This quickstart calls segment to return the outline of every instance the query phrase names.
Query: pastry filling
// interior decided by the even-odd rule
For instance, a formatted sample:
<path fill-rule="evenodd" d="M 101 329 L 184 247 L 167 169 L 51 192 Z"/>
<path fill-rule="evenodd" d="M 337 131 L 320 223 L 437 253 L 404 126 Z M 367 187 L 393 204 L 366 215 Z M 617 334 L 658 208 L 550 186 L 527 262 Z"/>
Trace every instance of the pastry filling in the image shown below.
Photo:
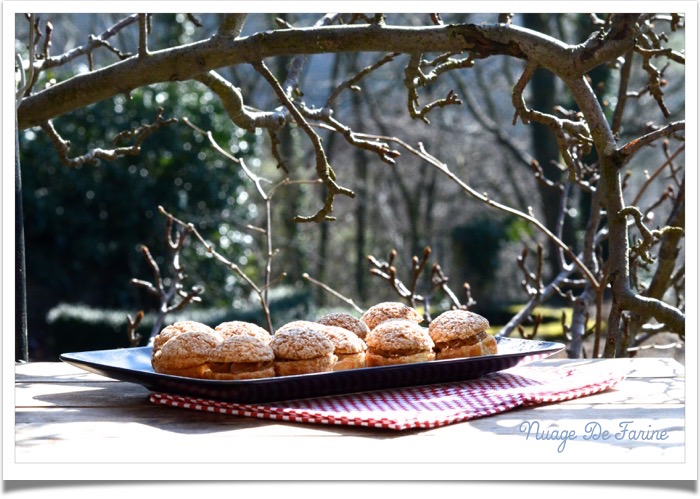
<path fill-rule="evenodd" d="M 420 348 L 413 348 L 411 349 L 397 350 L 391 351 L 387 351 L 376 349 L 371 351 L 372 354 L 387 358 L 395 358 L 416 355 L 423 352 L 428 352 Z"/>
<path fill-rule="evenodd" d="M 473 336 L 463 339 L 457 339 L 444 342 L 439 342 L 435 343 L 435 350 L 439 352 L 446 349 L 457 349 L 466 346 L 472 346 L 480 343 L 487 339 L 489 335 L 486 331 L 476 334 L 478 335 Z"/>
<path fill-rule="evenodd" d="M 329 353 L 322 356 L 309 359 L 288 359 L 276 358 L 274 363 L 278 365 L 303 366 L 334 364 L 338 358 L 335 354 Z"/>
<path fill-rule="evenodd" d="M 265 361 L 261 362 L 210 362 L 209 367 L 212 372 L 237 374 L 250 372 L 254 372 L 271 368 L 273 365 L 273 361 Z"/>
<path fill-rule="evenodd" d="M 278 358 L 274 361 L 279 364 L 301 362 L 312 362 L 326 360 L 330 360 L 330 356 L 333 354 L 329 354 L 321 357 L 318 357 L 310 359 L 280 359 Z"/>
<path fill-rule="evenodd" d="M 339 362 L 344 359 L 351 358 L 355 358 L 360 356 L 363 352 L 349 353 L 339 353 L 337 352 L 335 353 L 337 357 Z"/>

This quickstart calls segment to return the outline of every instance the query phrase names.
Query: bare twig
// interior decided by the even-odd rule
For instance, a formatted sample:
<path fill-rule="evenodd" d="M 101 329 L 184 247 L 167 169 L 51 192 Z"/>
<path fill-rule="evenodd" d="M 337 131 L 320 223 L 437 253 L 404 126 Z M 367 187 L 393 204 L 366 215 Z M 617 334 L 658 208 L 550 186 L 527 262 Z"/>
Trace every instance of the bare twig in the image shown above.
<path fill-rule="evenodd" d="M 98 164 L 99 160 L 109 161 L 113 161 L 123 156 L 129 155 L 134 156 L 140 154 L 142 145 L 145 140 L 156 131 L 163 126 L 176 122 L 177 118 L 163 119 L 163 110 L 161 107 L 158 111 L 155 121 L 151 124 L 143 125 L 134 130 L 125 131 L 120 133 L 114 140 L 128 139 L 135 138 L 134 143 L 130 146 L 119 147 L 112 149 L 108 149 L 96 148 L 83 155 L 71 158 L 69 155 L 71 145 L 70 142 L 62 138 L 55 128 L 51 121 L 44 123 L 41 127 L 48 135 L 52 143 L 56 150 L 63 165 L 70 167 L 77 167 L 84 164 L 93 165 Z"/>
<path fill-rule="evenodd" d="M 517 260 L 518 266 L 519 266 L 524 277 L 521 285 L 529 296 L 541 296 L 544 288 L 542 278 L 542 272 L 544 259 L 543 256 L 544 254 L 542 245 L 538 243 L 537 250 L 537 267 L 535 272 L 532 272 L 528 267 L 526 261 L 529 252 L 526 246 Z"/>
<path fill-rule="evenodd" d="M 240 13 L 235 14 L 225 14 L 217 33 L 220 36 L 235 38 L 239 36 L 242 30 L 248 14 Z"/>
<path fill-rule="evenodd" d="M 98 36 L 90 35 L 87 44 L 75 48 L 63 54 L 45 59 L 41 67 L 42 70 L 63 65 L 82 55 L 91 56 L 92 52 L 98 47 L 103 46 L 115 53 L 122 60 L 132 55 L 129 53 L 124 53 L 111 46 L 107 40 L 117 34 L 124 28 L 132 24 L 138 20 L 139 14 L 133 14 L 119 21 L 99 35 Z"/>
<path fill-rule="evenodd" d="M 247 177 L 253 182 L 260 197 L 263 201 L 265 205 L 265 229 L 255 228 L 265 236 L 266 256 L 266 261 L 264 273 L 264 284 L 260 287 L 253 286 L 261 301 L 268 326 L 268 330 L 272 333 L 272 325 L 269 310 L 269 291 L 273 283 L 271 278 L 272 268 L 272 261 L 274 254 L 272 236 L 272 216 L 271 205 L 274 194 L 280 186 L 295 183 L 317 183 L 313 181 L 292 181 L 288 178 L 286 178 L 274 186 L 266 193 L 262 186 L 262 182 L 271 183 L 268 179 L 255 175 L 247 166 L 243 159 L 234 157 L 220 146 L 213 137 L 211 131 L 206 131 L 191 123 L 190 119 L 184 118 L 183 121 L 194 130 L 205 135 L 215 150 L 230 160 L 236 163 L 240 166 Z M 286 277 L 286 273 L 282 273 L 276 280 Z M 253 283 L 248 279 L 249 284 Z M 241 271 L 237 271 L 240 275 Z"/>
<path fill-rule="evenodd" d="M 172 219 L 166 218 L 165 237 L 170 256 L 169 266 L 173 273 L 168 287 L 165 286 L 164 280 L 159 266 L 146 246 L 142 245 L 140 249 L 150 267 L 153 274 L 153 282 L 136 279 L 131 280 L 132 284 L 142 287 L 159 299 L 158 313 L 149 338 L 153 338 L 160 332 L 164 319 L 168 314 L 182 309 L 192 302 L 201 302 L 201 296 L 204 292 L 204 288 L 200 285 L 193 285 L 190 290 L 185 291 L 183 283 L 187 276 L 181 261 L 181 252 L 192 230 L 190 227 L 176 228 L 173 235 Z M 129 338 L 136 339 L 134 331 L 143 317 L 143 312 L 140 312 L 135 322 L 129 318 Z"/>
<path fill-rule="evenodd" d="M 436 25 L 443 25 L 444 23 L 441 18 L 440 14 L 436 13 L 431 13 L 430 15 L 432 22 Z"/>
<path fill-rule="evenodd" d="M 486 194 L 480 194 L 473 189 L 456 176 L 449 168 L 449 167 L 427 152 L 423 147 L 422 143 L 419 144 L 417 149 L 398 138 L 382 136 L 377 138 L 399 144 L 413 154 L 417 156 L 435 167 L 462 188 L 468 195 L 492 207 L 509 214 L 513 215 L 526 221 L 534 226 L 554 242 L 570 258 L 585 277 L 592 283 L 594 287 L 598 287 L 598 281 L 592 273 L 573 251 L 571 248 L 558 238 L 540 221 L 533 216 L 522 212 L 497 202 L 492 199 Z"/>
<path fill-rule="evenodd" d="M 191 13 L 187 13 L 186 15 L 187 19 L 191 22 L 196 26 L 201 28 L 203 25 L 201 21 L 195 15 Z"/>
<path fill-rule="evenodd" d="M 530 340 L 536 337 L 538 329 L 543 320 L 543 314 L 537 314 L 529 317 L 533 323 L 533 327 L 531 332 L 526 333 L 522 325 L 518 325 L 517 328 L 518 332 L 522 338 Z"/>
<path fill-rule="evenodd" d="M 587 123 L 583 120 L 575 121 L 568 119 L 560 119 L 550 114 L 528 109 L 523 94 L 526 87 L 538 67 L 536 63 L 528 62 L 521 77 L 513 89 L 513 105 L 515 109 L 513 124 L 517 123 L 519 117 L 524 124 L 535 121 L 549 127 L 554 133 L 563 158 L 569 172 L 570 181 L 575 182 L 581 180 L 581 172 L 577 161 L 578 157 L 573 146 L 580 147 L 583 154 L 589 153 L 592 143 L 592 137 Z"/>
<path fill-rule="evenodd" d="M 400 53 L 390 53 L 372 64 L 366 67 L 350 78 L 342 82 L 336 86 L 329 96 L 324 107 L 329 108 L 331 107 L 337 98 L 344 90 L 349 89 L 353 91 L 358 91 L 361 89 L 357 85 L 362 78 L 386 64 L 394 60 Z"/>
<path fill-rule="evenodd" d="M 249 226 L 248 227 L 261 233 L 265 236 L 266 258 L 264 273 L 264 283 L 259 287 L 253 285 L 253 288 L 258 295 L 262 304 L 269 331 L 272 332 L 272 325 L 269 310 L 269 291 L 273 284 L 286 276 L 284 272 L 274 280 L 271 278 L 272 272 L 272 261 L 274 255 L 272 233 L 272 200 L 274 195 L 280 187 L 289 185 L 302 184 L 319 184 L 321 180 L 292 180 L 287 177 L 274 185 L 265 193 L 262 183 L 272 183 L 268 179 L 258 176 L 251 171 L 242 158 L 236 158 L 218 144 L 210 131 L 206 131 L 195 125 L 187 118 L 183 118 L 184 123 L 197 132 L 206 136 L 209 142 L 215 150 L 228 159 L 238 164 L 250 181 L 254 184 L 259 196 L 265 205 L 265 228 L 261 228 Z M 252 284 L 252 280 L 248 279 L 247 283 Z M 240 275 L 241 271 L 235 271 Z"/>
<path fill-rule="evenodd" d="M 30 14 L 26 17 L 29 23 L 29 41 L 28 45 L 29 53 L 29 70 L 26 76 L 26 83 L 21 95 L 25 96 L 29 96 L 38 78 L 40 71 L 35 68 L 35 63 L 39 57 L 37 54 L 37 45 L 41 36 L 41 32 L 39 24 L 40 22 L 39 18 L 34 14 Z"/>
<path fill-rule="evenodd" d="M 659 71 L 651 62 L 652 58 L 663 56 L 680 64 L 685 64 L 685 57 L 681 54 L 669 48 L 661 48 L 661 37 L 654 32 L 650 24 L 642 24 L 642 32 L 638 35 L 634 50 L 642 56 L 643 60 L 643 68 L 649 76 L 648 90 L 656 101 L 664 116 L 668 118 L 671 114 L 666 105 L 661 87 L 665 86 L 666 80 L 662 78 L 663 71 Z"/>
<path fill-rule="evenodd" d="M 194 224 L 185 222 L 179 219 L 165 210 L 162 206 L 159 206 L 159 211 L 174 223 L 184 228 L 188 228 L 195 237 L 214 258 L 228 267 L 243 280 L 246 284 L 250 286 L 257 295 L 261 304 L 267 324 L 268 331 L 273 332 L 270 315 L 269 306 L 265 298 L 265 289 L 261 289 L 238 265 L 232 262 L 218 252 L 213 245 L 204 238 L 195 227 Z"/>
<path fill-rule="evenodd" d="M 668 226 L 658 230 L 649 230 L 643 222 L 643 216 L 640 210 L 634 206 L 628 206 L 619 213 L 620 216 L 632 216 L 642 237 L 642 241 L 633 249 L 646 263 L 653 263 L 653 259 L 649 253 L 649 250 L 654 242 L 666 233 L 672 233 L 676 232 L 682 234 L 684 229 L 677 227 L 672 227 Z"/>
<path fill-rule="evenodd" d="M 624 57 L 624 62 L 620 71 L 620 80 L 617 103 L 614 111 L 611 129 L 613 134 L 617 135 L 620 133 L 622 125 L 622 120 L 628 95 L 627 90 L 628 89 L 634 55 L 634 51 L 629 51 Z"/>
<path fill-rule="evenodd" d="M 315 125 L 321 128 L 341 134 L 346 140 L 350 144 L 361 149 L 367 150 L 377 154 L 381 160 L 388 164 L 395 165 L 395 158 L 401 156 L 399 152 L 392 148 L 385 142 L 374 140 L 365 140 L 361 138 L 348 126 L 340 122 L 333 117 L 329 108 L 325 108 L 318 110 L 311 110 L 303 106 L 299 108 L 307 118 L 320 121 L 323 125 Z"/>
<path fill-rule="evenodd" d="M 685 130 L 685 120 L 682 121 L 674 122 L 662 128 L 646 134 L 631 141 L 618 149 L 616 153 L 620 155 L 620 166 L 622 166 L 628 162 L 642 147 L 649 145 L 660 138 L 672 136 L 679 138 L 676 134 L 677 131 Z"/>
<path fill-rule="evenodd" d="M 380 261 L 372 255 L 368 255 L 367 258 L 370 264 L 374 266 L 370 269 L 370 273 L 386 280 L 398 295 L 409 303 L 422 300 L 422 296 L 416 296 L 412 297 L 410 291 L 398 277 L 396 268 L 393 264 L 397 254 L 397 250 L 393 249 L 389 254 L 389 257 L 387 262 Z"/>
<path fill-rule="evenodd" d="M 476 305 L 477 302 L 472 298 L 471 291 L 471 286 L 467 283 L 462 284 L 465 296 L 465 300 L 463 304 L 456 295 L 447 285 L 449 280 L 438 263 L 434 263 L 431 269 L 431 293 L 426 293 L 426 297 L 430 297 L 433 291 L 439 289 L 447 296 L 452 304 L 452 308 L 466 309 L 471 306 Z"/>
<path fill-rule="evenodd" d="M 314 216 L 296 216 L 294 220 L 298 222 L 320 222 L 325 220 L 332 221 L 336 219 L 330 215 L 333 208 L 333 201 L 336 195 L 341 194 L 352 198 L 356 195 L 350 190 L 340 186 L 336 183 L 335 174 L 327 159 L 319 136 L 315 133 L 302 114 L 286 94 L 279 83 L 263 62 L 252 63 L 256 70 L 266 79 L 281 101 L 289 111 L 297 123 L 305 132 L 311 141 L 316 155 L 316 173 L 326 186 L 327 193 L 324 205 Z"/>
<path fill-rule="evenodd" d="M 148 48 L 148 14 L 138 14 L 139 28 L 139 57 L 143 58 L 147 57 L 149 53 Z"/>
<path fill-rule="evenodd" d="M 429 246 L 426 246 L 420 258 L 414 255 L 412 259 L 410 284 L 404 284 L 399 277 L 394 261 L 398 253 L 395 248 L 389 253 L 388 262 L 381 261 L 369 254 L 367 258 L 371 265 L 370 273 L 380 278 L 388 283 L 397 295 L 413 308 L 417 308 L 419 303 L 423 303 L 425 319 L 429 324 L 432 320 L 430 312 L 430 305 L 433 295 L 437 291 L 442 291 L 449 300 L 452 308 L 465 310 L 476 304 L 471 295 L 471 289 L 469 283 L 464 283 L 465 303 L 461 302 L 457 296 L 448 286 L 448 279 L 437 262 L 431 266 L 428 289 L 424 293 L 418 294 L 418 285 L 421 275 L 425 270 L 432 251 Z"/>
<path fill-rule="evenodd" d="M 426 85 L 437 78 L 441 74 L 448 71 L 461 68 L 465 68 L 473 66 L 474 60 L 470 57 L 460 60 L 454 60 L 450 59 L 438 66 L 427 75 L 420 69 L 423 63 L 422 54 L 413 54 L 410 59 L 405 69 L 405 75 L 404 84 L 408 90 L 407 94 L 408 98 L 408 108 L 410 116 L 415 119 L 420 119 L 426 123 L 431 124 L 426 115 L 433 109 L 450 105 L 458 105 L 463 103 L 451 89 L 445 98 L 430 102 L 420 109 L 417 89 Z"/>
<path fill-rule="evenodd" d="M 35 14 L 28 14 L 29 29 L 28 52 L 29 53 L 28 62 L 28 70 L 25 72 L 21 56 L 17 55 L 16 59 L 19 65 L 20 71 L 22 77 L 19 88 L 16 92 L 16 104 L 18 106 L 24 96 L 28 96 L 35 81 L 35 61 L 36 57 L 35 48 L 35 39 L 36 31 Z"/>
<path fill-rule="evenodd" d="M 42 57 L 44 60 L 50 57 L 51 38 L 53 30 L 53 26 L 51 22 L 46 22 L 45 27 L 45 35 L 42 54 Z"/>
<path fill-rule="evenodd" d="M 137 328 L 141 322 L 144 316 L 144 311 L 140 310 L 134 319 L 127 313 L 127 321 L 128 323 L 127 332 L 129 343 L 131 347 L 136 347 L 140 344 L 142 337 L 140 334 L 136 333 Z"/>
<path fill-rule="evenodd" d="M 304 279 L 320 287 L 320 288 L 345 302 L 354 308 L 358 313 L 362 314 L 365 310 L 361 308 L 351 299 L 343 295 L 326 284 L 314 279 L 310 277 L 308 273 L 304 273 L 302 276 Z"/>

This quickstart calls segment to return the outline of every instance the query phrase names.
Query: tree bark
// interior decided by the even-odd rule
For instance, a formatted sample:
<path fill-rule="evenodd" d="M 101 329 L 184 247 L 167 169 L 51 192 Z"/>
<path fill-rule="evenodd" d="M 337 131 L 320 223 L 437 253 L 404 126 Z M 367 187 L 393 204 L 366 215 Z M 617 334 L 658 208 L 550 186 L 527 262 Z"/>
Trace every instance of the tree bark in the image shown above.
<path fill-rule="evenodd" d="M 634 39 L 623 30 L 634 30 L 628 23 L 620 22 L 621 28 L 604 40 L 592 39 L 575 47 L 527 29 L 512 25 L 497 24 L 483 25 L 445 25 L 417 28 L 402 26 L 336 26 L 290 29 L 261 32 L 247 37 L 236 38 L 217 36 L 187 45 L 151 52 L 147 58 L 132 57 L 92 72 L 77 75 L 23 99 L 18 111 L 18 124 L 20 129 L 41 125 L 49 119 L 119 94 L 127 94 L 136 88 L 162 82 L 187 80 L 207 71 L 236 64 L 258 62 L 268 57 L 307 54 L 370 51 L 411 53 L 461 51 L 471 51 L 483 57 L 491 55 L 506 55 L 522 59 L 530 59 L 561 76 L 574 77 L 585 73 L 602 62 L 611 60 L 634 47 Z M 639 16 L 629 14 L 630 19 L 635 20 Z"/>

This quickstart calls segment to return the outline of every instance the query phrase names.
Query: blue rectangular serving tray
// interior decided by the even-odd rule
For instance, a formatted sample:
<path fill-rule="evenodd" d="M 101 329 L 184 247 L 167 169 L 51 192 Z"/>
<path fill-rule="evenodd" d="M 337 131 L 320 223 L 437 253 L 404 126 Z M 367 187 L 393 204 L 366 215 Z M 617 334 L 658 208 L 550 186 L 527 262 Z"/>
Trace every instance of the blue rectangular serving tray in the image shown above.
<path fill-rule="evenodd" d="M 335 372 L 318 373 L 248 380 L 223 381 L 198 379 L 155 373 L 151 365 L 152 347 L 146 347 L 67 353 L 60 355 L 61 360 L 90 372 L 105 376 L 112 379 L 139 384 L 152 391 L 191 396 L 240 403 L 259 403 L 316 397 L 467 380 L 545 358 L 563 349 L 563 344 L 553 342 L 500 337 L 498 341 L 498 353 L 494 355 L 355 369 Z"/>

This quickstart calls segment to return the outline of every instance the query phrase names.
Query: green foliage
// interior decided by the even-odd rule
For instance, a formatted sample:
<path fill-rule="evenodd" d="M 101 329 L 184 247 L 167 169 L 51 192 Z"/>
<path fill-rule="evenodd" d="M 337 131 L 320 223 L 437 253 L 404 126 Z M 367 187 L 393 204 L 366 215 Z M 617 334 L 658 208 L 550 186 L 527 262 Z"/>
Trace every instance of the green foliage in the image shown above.
<path fill-rule="evenodd" d="M 522 240 L 525 235 L 530 236 L 534 234 L 534 229 L 528 222 L 519 218 L 509 218 L 505 223 L 505 239 L 509 242 L 516 242 Z"/>
<path fill-rule="evenodd" d="M 50 345 L 58 335 L 67 334 L 46 323 L 47 311 L 61 302 L 80 303 L 96 307 L 148 312 L 158 306 L 156 298 L 130 283 L 133 277 L 153 281 L 152 270 L 139 250 L 141 243 L 149 247 L 164 276 L 168 276 L 169 254 L 165 239 L 165 218 L 157 212 L 159 204 L 183 220 L 194 223 L 201 234 L 259 283 L 259 263 L 251 235 L 243 231 L 246 224 L 253 223 L 259 209 L 248 196 L 249 182 L 238 166 L 217 153 L 203 136 L 180 121 L 161 128 L 145 140 L 139 156 L 125 156 L 115 161 L 73 168 L 63 166 L 46 135 L 38 128 L 23 131 L 20 136 L 20 152 L 22 165 L 29 316 L 33 350 L 38 358 L 55 355 Z M 253 156 L 259 137 L 233 127 L 217 98 L 196 82 L 155 85 L 132 92 L 129 99 L 124 94 L 58 118 L 53 122 L 60 134 L 72 143 L 71 156 L 83 154 L 92 147 L 112 148 L 129 143 L 112 143 L 118 133 L 154 121 L 158 108 L 164 108 L 164 118 L 187 117 L 200 127 L 211 131 L 218 143 L 236 155 L 247 157 L 249 166 L 256 171 L 260 166 L 259 160 Z M 204 284 L 203 306 L 226 308 L 246 297 L 249 290 L 233 273 L 211 257 L 193 238 L 180 256 L 189 275 L 184 285 Z M 110 331 L 108 326 L 104 339 L 114 346 L 114 335 L 125 335 L 125 329 Z"/>
<path fill-rule="evenodd" d="M 133 276 L 151 280 L 150 270 L 137 248 L 141 244 L 146 244 L 162 266 L 167 252 L 164 236 L 165 220 L 158 212 L 158 204 L 182 218 L 196 223 L 198 230 L 220 247 L 231 260 L 248 269 L 256 262 L 249 248 L 252 238 L 238 229 L 257 212 L 248 202 L 245 182 L 238 167 L 213 150 L 205 139 L 181 122 L 160 129 L 145 141 L 140 155 L 123 157 L 116 161 L 75 168 L 63 167 L 47 138 L 41 131 L 28 130 L 20 140 L 23 171 L 28 278 L 35 286 L 56 295 L 56 300 L 82 301 L 109 307 L 128 307 L 135 303 L 135 290 L 129 281 Z M 239 155 L 251 154 L 257 138 L 232 127 L 218 100 L 192 82 L 184 84 L 164 84 L 134 91 L 130 99 L 120 96 L 56 119 L 55 124 L 60 133 L 73 144 L 74 155 L 91 147 L 113 148 L 112 140 L 120 131 L 132 129 L 153 119 L 159 106 L 165 109 L 165 117 L 189 117 L 201 127 L 212 131 L 217 141 Z M 206 284 L 205 301 L 221 305 L 237 294 L 236 282 L 226 278 L 228 272 L 192 244 L 182 256 L 194 280 Z"/>

